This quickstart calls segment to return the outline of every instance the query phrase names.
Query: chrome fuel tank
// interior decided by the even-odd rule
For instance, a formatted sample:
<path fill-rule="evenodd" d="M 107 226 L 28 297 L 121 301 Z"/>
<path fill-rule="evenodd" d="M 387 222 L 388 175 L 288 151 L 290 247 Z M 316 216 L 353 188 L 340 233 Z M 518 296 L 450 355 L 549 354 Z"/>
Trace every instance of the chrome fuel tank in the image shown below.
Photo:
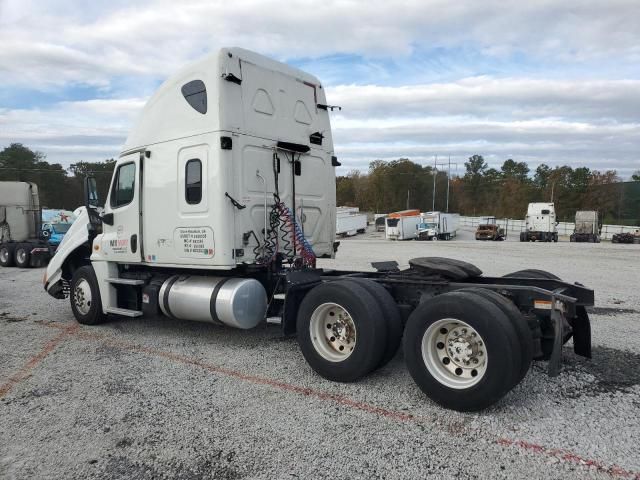
<path fill-rule="evenodd" d="M 250 329 L 258 325 L 265 317 L 267 306 L 267 294 L 261 283 L 254 279 L 233 277 L 215 277 L 188 275 L 175 275 L 165 281 L 159 291 L 159 304 L 164 314 L 172 318 L 217 323 L 240 329 Z"/>

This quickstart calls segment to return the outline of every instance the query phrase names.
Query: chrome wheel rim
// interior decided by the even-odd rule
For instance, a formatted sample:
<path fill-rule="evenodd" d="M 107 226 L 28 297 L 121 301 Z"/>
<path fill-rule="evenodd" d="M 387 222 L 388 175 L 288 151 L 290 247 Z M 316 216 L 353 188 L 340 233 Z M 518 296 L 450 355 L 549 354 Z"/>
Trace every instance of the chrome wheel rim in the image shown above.
<path fill-rule="evenodd" d="M 0 260 L 4 263 L 8 263 L 9 257 L 9 253 L 8 249 L 4 248 L 0 250 Z"/>
<path fill-rule="evenodd" d="M 346 360 L 353 352 L 356 345 L 356 340 L 357 334 L 355 324 L 352 317 L 348 311 L 338 304 L 332 303 L 324 303 L 315 308 L 311 316 L 310 327 L 310 334 L 313 346 L 321 357 L 331 362 L 340 362 Z"/>
<path fill-rule="evenodd" d="M 450 388 L 457 389 L 465 389 L 476 385 L 484 376 L 487 370 L 488 358 L 486 346 L 484 341 L 477 331 L 468 324 L 458 319 L 447 318 L 436 321 L 428 327 L 423 336 L 421 348 L 423 360 L 430 374 L 440 383 Z"/>
<path fill-rule="evenodd" d="M 76 285 L 73 292 L 73 301 L 76 308 L 79 313 L 83 315 L 87 315 L 90 311 L 92 298 L 90 286 L 87 280 L 81 279 Z"/>

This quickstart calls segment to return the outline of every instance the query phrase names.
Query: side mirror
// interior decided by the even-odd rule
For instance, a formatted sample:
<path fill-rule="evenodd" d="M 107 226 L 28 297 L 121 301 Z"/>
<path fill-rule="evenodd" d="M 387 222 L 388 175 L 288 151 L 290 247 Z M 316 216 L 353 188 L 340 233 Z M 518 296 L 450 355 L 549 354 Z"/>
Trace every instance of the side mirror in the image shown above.
<path fill-rule="evenodd" d="M 108 213 L 101 215 L 101 217 L 100 217 L 103 223 L 104 223 L 111 226 L 114 224 L 114 214 L 112 213 Z"/>
<path fill-rule="evenodd" d="M 85 177 L 84 192 L 85 198 L 84 198 L 87 209 L 99 207 L 99 201 L 96 181 L 95 177 L 91 176 Z"/>

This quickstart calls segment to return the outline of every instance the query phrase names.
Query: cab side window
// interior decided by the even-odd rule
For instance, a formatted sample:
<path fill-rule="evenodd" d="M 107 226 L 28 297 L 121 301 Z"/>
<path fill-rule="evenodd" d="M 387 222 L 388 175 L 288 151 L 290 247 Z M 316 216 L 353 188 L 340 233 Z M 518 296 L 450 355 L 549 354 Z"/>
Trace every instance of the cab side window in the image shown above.
<path fill-rule="evenodd" d="M 189 159 L 185 165 L 185 199 L 187 203 L 192 205 L 200 203 L 202 196 L 202 162 L 198 159 Z"/>
<path fill-rule="evenodd" d="M 129 204 L 133 200 L 134 196 L 135 179 L 136 167 L 134 163 L 127 163 L 118 167 L 112 189 L 110 199 L 110 204 L 112 208 L 117 208 Z"/>
<path fill-rule="evenodd" d="M 193 108 L 198 112 L 205 115 L 207 111 L 207 94 L 204 82 L 200 80 L 194 80 L 182 86 L 181 91 L 185 99 L 189 104 Z"/>

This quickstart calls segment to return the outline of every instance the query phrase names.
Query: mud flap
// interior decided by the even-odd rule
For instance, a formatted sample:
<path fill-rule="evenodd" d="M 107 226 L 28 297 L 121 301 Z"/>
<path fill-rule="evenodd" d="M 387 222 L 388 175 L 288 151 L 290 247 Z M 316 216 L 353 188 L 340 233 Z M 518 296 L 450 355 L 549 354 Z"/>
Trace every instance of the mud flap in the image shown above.
<path fill-rule="evenodd" d="M 564 341 L 564 325 L 566 321 L 563 314 L 559 310 L 553 309 L 551 312 L 551 320 L 553 324 L 554 332 L 554 338 L 553 349 L 549 360 L 547 373 L 551 377 L 559 376 L 562 360 L 562 348 Z M 555 305 L 555 298 L 551 300 Z"/>
<path fill-rule="evenodd" d="M 572 327 L 573 331 L 574 353 L 587 358 L 592 358 L 591 345 L 591 334 L 590 321 L 585 306 L 576 306 L 576 317 L 574 318 Z"/>

